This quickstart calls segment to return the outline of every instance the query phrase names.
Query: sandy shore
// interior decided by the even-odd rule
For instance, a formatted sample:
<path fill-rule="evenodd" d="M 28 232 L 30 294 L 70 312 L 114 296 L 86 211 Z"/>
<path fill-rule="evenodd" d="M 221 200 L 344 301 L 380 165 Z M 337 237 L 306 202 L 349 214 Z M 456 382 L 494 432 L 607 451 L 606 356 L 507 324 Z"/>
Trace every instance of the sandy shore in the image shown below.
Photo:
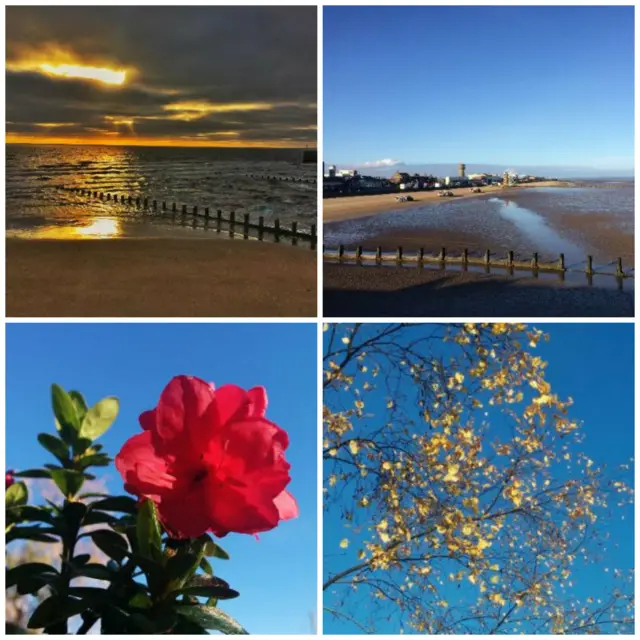
<path fill-rule="evenodd" d="M 498 192 L 502 195 L 508 195 L 517 191 L 522 188 L 541 187 L 561 187 L 572 186 L 571 182 L 547 181 L 535 183 L 530 183 L 517 187 L 513 187 L 504 189 L 499 186 L 482 187 L 482 194 L 472 193 L 466 188 L 457 189 L 453 190 L 454 198 L 440 198 L 437 191 L 428 191 L 409 193 L 414 199 L 414 202 L 399 203 L 395 200 L 398 194 L 369 195 L 331 198 L 323 199 L 323 219 L 325 223 L 334 222 L 370 216 L 376 214 L 401 209 L 417 207 L 434 201 L 443 202 L 460 199 L 467 199 Z"/>
<path fill-rule="evenodd" d="M 316 283 L 317 255 L 314 251 L 263 242 L 247 242 L 215 240 L 132 239 L 71 241 L 65 240 L 30 240 L 8 239 L 7 244 L 6 312 L 9 317 L 314 317 L 316 313 Z"/>
<path fill-rule="evenodd" d="M 394 267 L 364 267 L 330 264 L 324 263 L 324 301 L 323 316 L 328 317 L 537 317 L 633 317 L 634 297 L 633 291 L 563 284 L 551 278 L 520 278 L 471 272 L 446 272 L 437 270 Z"/>

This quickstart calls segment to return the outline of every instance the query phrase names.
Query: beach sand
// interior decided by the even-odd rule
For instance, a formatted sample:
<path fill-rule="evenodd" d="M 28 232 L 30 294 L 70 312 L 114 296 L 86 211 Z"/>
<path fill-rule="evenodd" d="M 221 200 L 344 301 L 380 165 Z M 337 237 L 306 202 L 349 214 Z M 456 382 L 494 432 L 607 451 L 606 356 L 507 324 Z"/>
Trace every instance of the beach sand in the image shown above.
<path fill-rule="evenodd" d="M 471 193 L 468 188 L 453 189 L 454 198 L 440 198 L 437 191 L 412 192 L 407 194 L 414 198 L 414 202 L 399 203 L 395 200 L 398 194 L 369 195 L 328 198 L 323 200 L 323 221 L 327 223 L 353 219 L 396 210 L 420 206 L 434 201 L 441 202 L 453 201 L 463 198 L 467 199 L 498 192 L 502 195 L 509 195 L 521 188 L 542 187 L 561 187 L 572 186 L 572 182 L 546 181 L 542 182 L 524 184 L 520 187 L 503 188 L 499 186 L 482 187 L 482 194 Z"/>
<path fill-rule="evenodd" d="M 140 239 L 94 240 L 34 240 L 8 239 L 6 245 L 6 313 L 8 317 L 310 317 L 316 316 L 317 253 L 311 250 L 263 242 L 210 240 Z"/>
<path fill-rule="evenodd" d="M 324 263 L 324 301 L 323 316 L 328 317 L 559 317 L 633 317 L 634 295 L 630 288 L 622 291 L 586 286 L 571 286 L 553 278 L 514 277 L 470 272 L 447 272 L 438 270 L 396 267 L 366 267 Z"/>

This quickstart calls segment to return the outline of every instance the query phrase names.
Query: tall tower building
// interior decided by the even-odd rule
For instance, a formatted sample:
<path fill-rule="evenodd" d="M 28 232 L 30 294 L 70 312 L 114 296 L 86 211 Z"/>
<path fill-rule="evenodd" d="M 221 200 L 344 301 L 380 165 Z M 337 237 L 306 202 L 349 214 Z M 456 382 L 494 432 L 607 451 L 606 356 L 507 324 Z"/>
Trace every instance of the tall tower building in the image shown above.
<path fill-rule="evenodd" d="M 460 178 L 464 178 L 466 173 L 466 166 L 464 163 L 460 163 L 458 166 L 458 173 Z"/>

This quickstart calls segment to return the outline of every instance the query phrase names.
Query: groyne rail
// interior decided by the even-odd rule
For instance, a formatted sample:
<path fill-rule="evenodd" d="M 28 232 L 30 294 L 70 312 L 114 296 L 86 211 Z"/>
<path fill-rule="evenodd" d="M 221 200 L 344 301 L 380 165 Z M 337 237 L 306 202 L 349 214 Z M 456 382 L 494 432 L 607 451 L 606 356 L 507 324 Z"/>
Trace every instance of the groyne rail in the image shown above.
<path fill-rule="evenodd" d="M 512 251 L 506 253 L 498 254 L 488 249 L 481 255 L 475 255 L 464 248 L 461 253 L 450 253 L 444 246 L 436 253 L 427 253 L 424 248 L 406 251 L 400 246 L 393 251 L 384 250 L 379 246 L 374 249 L 366 249 L 362 246 L 348 249 L 343 245 L 331 248 L 323 247 L 323 260 L 332 262 L 361 265 L 392 265 L 410 267 L 437 265 L 441 268 L 454 267 L 465 270 L 471 267 L 482 267 L 488 274 L 493 270 L 506 271 L 513 275 L 517 271 L 531 272 L 534 276 L 540 273 L 557 273 L 561 278 L 567 273 L 582 273 L 591 278 L 596 275 L 609 275 L 621 279 L 634 277 L 634 268 L 623 269 L 622 257 L 602 265 L 594 265 L 593 257 L 588 255 L 583 263 L 566 264 L 564 253 L 559 255 L 557 260 L 547 261 L 540 260 L 538 253 L 534 253 L 531 258 L 523 259 Z"/>
<path fill-rule="evenodd" d="M 289 239 L 294 246 L 301 240 L 309 242 L 311 250 L 315 250 L 317 245 L 317 226 L 313 223 L 308 229 L 300 228 L 297 221 L 291 222 L 289 226 L 282 224 L 278 218 L 266 221 L 264 216 L 252 217 L 248 212 L 237 216 L 235 211 L 224 212 L 224 210 L 180 204 L 138 195 L 110 193 L 79 187 L 70 187 L 58 185 L 57 190 L 110 203 L 124 205 L 141 212 L 165 216 L 171 216 L 174 221 L 178 216 L 183 224 L 190 217 L 196 226 L 197 221 L 203 221 L 205 230 L 212 223 L 218 232 L 222 231 L 223 224 L 231 237 L 239 235 L 246 239 L 253 238 L 264 240 L 266 236 L 272 236 L 277 243 L 283 237 Z"/>

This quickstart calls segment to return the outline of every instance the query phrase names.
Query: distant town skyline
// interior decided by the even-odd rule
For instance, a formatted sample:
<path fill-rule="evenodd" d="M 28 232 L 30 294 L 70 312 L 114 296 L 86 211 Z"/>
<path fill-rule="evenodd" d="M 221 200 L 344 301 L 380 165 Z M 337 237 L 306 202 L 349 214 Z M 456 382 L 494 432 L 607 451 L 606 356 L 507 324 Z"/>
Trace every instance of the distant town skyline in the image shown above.
<path fill-rule="evenodd" d="M 631 176 L 634 169 L 634 61 L 633 7 L 324 7 L 324 114 L 323 131 L 324 158 L 327 163 L 351 167 L 376 175 L 403 167 L 411 168 L 467 162 L 467 166 L 512 168 L 524 173 L 536 168 L 561 176 Z M 345 73 L 345 63 L 357 73 Z"/>
<path fill-rule="evenodd" d="M 6 143 L 222 147 L 316 147 L 317 134 L 317 11 L 315 7 L 275 7 L 31 6 L 7 7 L 6 46 Z"/>

